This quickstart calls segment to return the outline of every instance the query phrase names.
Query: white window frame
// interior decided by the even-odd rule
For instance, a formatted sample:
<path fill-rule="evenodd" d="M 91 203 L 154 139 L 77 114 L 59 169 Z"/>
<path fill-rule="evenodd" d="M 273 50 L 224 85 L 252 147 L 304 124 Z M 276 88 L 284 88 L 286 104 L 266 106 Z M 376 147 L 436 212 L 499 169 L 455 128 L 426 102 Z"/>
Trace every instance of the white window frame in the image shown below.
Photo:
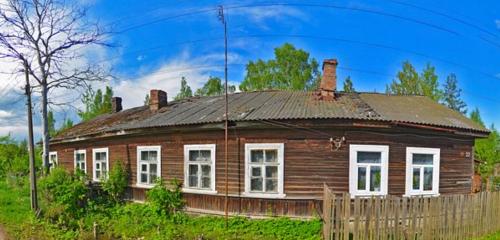
<path fill-rule="evenodd" d="M 349 168 L 349 192 L 353 197 L 358 196 L 382 196 L 387 195 L 388 191 L 388 182 L 389 160 L 389 145 L 357 145 L 351 144 L 350 146 L 349 159 L 350 157 Z M 358 166 L 363 165 L 361 166 L 375 165 L 373 164 L 359 164 L 357 161 L 357 152 L 381 152 L 381 163 L 379 164 L 381 168 L 381 172 L 380 191 L 376 192 L 371 191 L 367 190 L 359 190 L 357 185 L 358 181 Z M 370 175 L 367 171 L 366 185 L 369 189 L 370 181 Z"/>
<path fill-rule="evenodd" d="M 51 151 L 53 152 L 49 152 L 49 165 L 50 169 L 54 169 L 58 164 L 58 156 L 57 151 Z M 52 156 L 55 156 L 55 162 L 52 162 Z"/>
<path fill-rule="evenodd" d="M 283 198 L 287 195 L 284 192 L 284 143 L 246 143 L 245 146 L 245 191 L 243 195 L 248 197 L 267 198 Z M 277 188 L 278 192 L 276 193 L 252 192 L 250 190 L 251 166 L 257 164 L 251 163 L 251 150 L 277 150 L 278 170 L 278 184 Z M 261 173 L 265 175 L 265 172 Z"/>
<path fill-rule="evenodd" d="M 105 152 L 106 154 L 106 160 L 105 160 L 107 168 L 107 175 L 104 177 L 106 178 L 108 177 L 110 169 L 109 160 L 109 149 L 107 148 L 94 148 L 92 152 L 93 166 L 93 181 L 98 182 L 101 180 L 96 177 L 96 153 Z M 100 170 L 102 171 L 102 167 Z"/>
<path fill-rule="evenodd" d="M 438 196 L 439 194 L 440 156 L 440 148 L 433 148 L 411 147 L 406 147 L 406 189 L 405 196 L 427 195 L 428 196 Z M 413 154 L 433 154 L 433 175 L 432 190 L 424 191 L 423 188 L 423 180 L 424 182 L 423 173 L 423 167 L 429 165 L 415 165 L 421 167 L 420 180 L 421 178 L 420 188 L 423 190 L 413 190 L 413 183 L 412 179 L 413 175 L 413 168 L 414 164 L 412 164 L 413 160 Z"/>
<path fill-rule="evenodd" d="M 74 168 L 75 172 L 76 172 L 78 164 L 77 159 L 77 155 L 80 154 L 84 154 L 84 158 L 83 162 L 85 163 L 85 168 L 83 169 L 84 173 L 87 173 L 87 169 L 86 154 L 86 149 L 82 149 L 80 150 L 75 150 L 74 153 Z"/>
<path fill-rule="evenodd" d="M 161 157 L 161 146 L 137 146 L 137 170 L 136 185 L 137 187 L 146 188 L 150 188 L 154 187 L 155 184 L 144 183 L 140 182 L 141 172 L 141 165 L 143 161 L 141 161 L 141 152 L 144 151 L 156 151 L 158 156 L 157 163 L 157 177 L 161 179 L 161 162 L 162 164 Z M 149 163 L 148 165 L 148 179 L 149 177 Z M 150 162 L 146 162 L 144 163 L 148 163 Z"/>
<path fill-rule="evenodd" d="M 216 187 L 216 144 L 190 144 L 188 145 L 184 145 L 184 183 L 183 192 L 193 193 L 212 194 L 217 194 Z M 189 151 L 193 150 L 211 150 L 211 160 L 212 158 L 211 167 L 211 188 L 209 189 L 193 188 L 188 186 L 189 176 Z M 202 167 L 198 167 L 200 172 Z"/>

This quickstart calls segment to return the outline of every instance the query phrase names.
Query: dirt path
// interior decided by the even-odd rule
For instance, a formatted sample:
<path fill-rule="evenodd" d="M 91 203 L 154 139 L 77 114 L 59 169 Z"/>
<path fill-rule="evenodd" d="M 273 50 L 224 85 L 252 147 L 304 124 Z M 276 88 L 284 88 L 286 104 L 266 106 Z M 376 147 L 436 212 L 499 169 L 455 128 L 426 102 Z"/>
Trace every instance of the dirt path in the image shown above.
<path fill-rule="evenodd" d="M 6 232 L 3 227 L 4 226 L 0 225 L 0 240 L 7 240 L 8 238 Z"/>

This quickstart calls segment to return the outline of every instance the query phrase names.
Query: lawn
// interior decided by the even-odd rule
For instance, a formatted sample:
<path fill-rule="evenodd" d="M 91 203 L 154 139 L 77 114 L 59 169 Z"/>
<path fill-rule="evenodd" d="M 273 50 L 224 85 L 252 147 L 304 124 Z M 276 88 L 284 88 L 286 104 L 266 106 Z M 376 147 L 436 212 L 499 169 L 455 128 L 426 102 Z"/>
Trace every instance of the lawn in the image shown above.
<path fill-rule="evenodd" d="M 92 239 L 93 223 L 97 223 L 100 234 L 100 239 L 135 239 L 139 238 L 150 239 L 200 239 L 201 235 L 205 239 L 321 239 L 321 224 L 320 220 L 303 221 L 284 218 L 275 218 L 263 220 L 251 220 L 241 217 L 231 218 L 226 230 L 224 218 L 209 216 L 201 216 L 197 217 L 180 214 L 171 219 L 159 219 L 148 212 L 145 204 L 130 203 L 113 207 L 105 212 L 93 213 L 88 214 L 76 221 L 76 226 L 71 229 L 59 226 L 57 221 L 49 221 L 44 219 L 36 220 L 30 210 L 28 183 L 21 186 L 13 186 L 4 181 L 0 181 L 0 224 L 4 226 L 11 239 L 26 239 L 30 238 L 41 239 Z"/>

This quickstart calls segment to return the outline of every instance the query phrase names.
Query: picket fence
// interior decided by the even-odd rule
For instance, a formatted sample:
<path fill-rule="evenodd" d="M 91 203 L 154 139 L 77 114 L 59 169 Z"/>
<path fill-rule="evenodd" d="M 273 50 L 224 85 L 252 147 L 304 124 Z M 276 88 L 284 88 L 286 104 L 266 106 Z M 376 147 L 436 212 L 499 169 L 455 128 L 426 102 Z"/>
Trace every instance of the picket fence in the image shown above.
<path fill-rule="evenodd" d="M 323 231 L 324 239 L 332 240 L 345 239 L 396 239 L 454 239 L 461 240 L 486 235 L 500 230 L 500 192 L 484 192 L 476 194 L 432 197 L 400 197 L 390 196 L 365 198 L 357 197 L 353 198 L 347 193 L 336 193 L 325 185 L 323 203 Z"/>

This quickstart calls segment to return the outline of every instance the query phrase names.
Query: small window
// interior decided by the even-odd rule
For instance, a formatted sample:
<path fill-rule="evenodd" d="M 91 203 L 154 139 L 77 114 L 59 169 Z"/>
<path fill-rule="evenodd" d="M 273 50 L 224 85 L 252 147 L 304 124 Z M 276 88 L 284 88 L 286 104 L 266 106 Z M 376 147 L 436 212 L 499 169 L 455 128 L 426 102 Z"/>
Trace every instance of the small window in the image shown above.
<path fill-rule="evenodd" d="M 245 195 L 272 198 L 280 198 L 285 196 L 284 191 L 283 177 L 284 165 L 284 144 L 279 143 L 277 144 L 246 144 L 245 147 L 246 168 L 245 175 Z"/>
<path fill-rule="evenodd" d="M 101 148 L 99 149 L 93 149 L 93 166 L 94 164 L 93 179 L 95 181 L 99 181 L 102 179 L 106 179 L 108 175 L 109 163 L 109 161 L 108 148 Z"/>
<path fill-rule="evenodd" d="M 349 178 L 350 186 L 350 193 L 354 196 L 359 195 L 363 196 L 376 195 L 387 195 L 388 167 L 388 155 L 389 147 L 381 145 L 350 145 L 350 174 Z"/>
<path fill-rule="evenodd" d="M 148 187 L 154 186 L 156 179 L 161 177 L 161 146 L 138 146 L 137 149 L 137 185 Z"/>
<path fill-rule="evenodd" d="M 85 173 L 87 172 L 86 169 L 86 150 L 76 150 L 74 153 L 75 170 L 79 169 Z"/>
<path fill-rule="evenodd" d="M 49 168 L 51 169 L 55 168 L 58 164 L 58 159 L 57 152 L 53 151 L 55 152 L 49 152 Z"/>
<path fill-rule="evenodd" d="M 200 145 L 185 145 L 184 148 L 185 168 L 185 172 L 184 191 L 187 192 L 216 193 L 215 188 L 215 152 L 216 148 L 215 144 L 204 144 Z"/>
<path fill-rule="evenodd" d="M 406 169 L 406 195 L 410 196 L 413 195 L 439 195 L 439 171 L 440 153 L 440 149 L 436 148 L 423 148 L 407 147 Z"/>

